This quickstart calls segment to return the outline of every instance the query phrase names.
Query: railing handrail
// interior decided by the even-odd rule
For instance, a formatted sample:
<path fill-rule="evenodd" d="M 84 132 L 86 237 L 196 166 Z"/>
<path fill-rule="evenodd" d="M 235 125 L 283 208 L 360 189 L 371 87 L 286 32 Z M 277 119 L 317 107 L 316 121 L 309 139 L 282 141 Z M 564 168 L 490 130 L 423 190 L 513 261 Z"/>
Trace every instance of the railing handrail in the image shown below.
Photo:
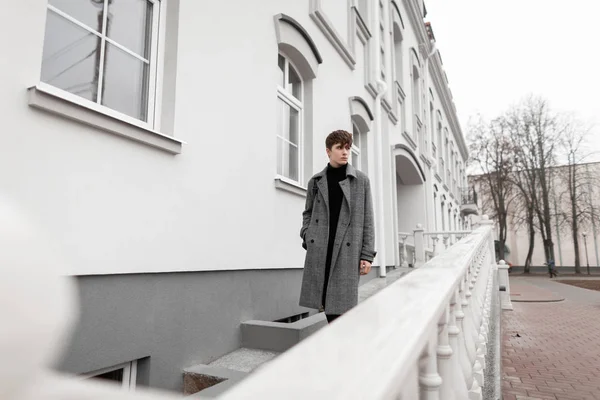
<path fill-rule="evenodd" d="M 473 232 L 471 231 L 440 231 L 438 232 L 425 232 L 422 234 L 427 235 L 453 235 L 451 234 L 460 235 L 467 235 Z"/>
<path fill-rule="evenodd" d="M 322 329 L 277 358 L 234 387 L 220 398 L 224 400 L 271 398 L 365 398 L 374 399 L 395 398 L 402 391 L 401 385 L 415 369 L 432 333 L 437 333 L 438 324 L 475 258 L 481 249 L 490 250 L 491 226 L 483 226 L 439 256 L 435 257 L 424 265 L 376 294 L 341 317 L 326 329 Z"/>

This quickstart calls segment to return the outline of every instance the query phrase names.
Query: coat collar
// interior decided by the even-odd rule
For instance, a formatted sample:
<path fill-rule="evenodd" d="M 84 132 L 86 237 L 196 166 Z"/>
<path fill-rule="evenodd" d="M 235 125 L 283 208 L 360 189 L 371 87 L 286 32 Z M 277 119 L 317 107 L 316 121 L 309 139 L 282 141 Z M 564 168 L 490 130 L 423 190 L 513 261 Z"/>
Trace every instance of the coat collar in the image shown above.
<path fill-rule="evenodd" d="M 348 164 L 346 168 L 346 175 L 348 176 L 352 176 L 353 178 L 357 178 L 356 169 L 350 164 Z M 326 176 L 327 168 L 329 167 L 325 166 L 325 168 L 321 171 L 316 174 L 315 173 L 315 177 L 324 177 Z"/>

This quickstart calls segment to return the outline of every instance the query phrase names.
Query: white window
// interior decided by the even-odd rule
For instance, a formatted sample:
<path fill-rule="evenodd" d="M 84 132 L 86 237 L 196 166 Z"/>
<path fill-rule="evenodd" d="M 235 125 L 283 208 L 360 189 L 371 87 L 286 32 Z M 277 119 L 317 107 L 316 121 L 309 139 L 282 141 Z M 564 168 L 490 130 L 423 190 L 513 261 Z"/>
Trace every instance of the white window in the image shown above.
<path fill-rule="evenodd" d="M 137 361 L 138 360 L 106 368 L 82 375 L 78 378 L 85 379 L 99 379 L 116 383 L 121 386 L 122 389 L 126 391 L 131 391 L 135 390 L 137 378 Z"/>
<path fill-rule="evenodd" d="M 303 150 L 302 146 L 303 136 L 303 83 L 296 69 L 288 59 L 280 54 L 278 58 L 278 62 L 280 75 L 277 92 L 277 174 L 298 183 L 302 183 L 303 157 Z"/>
<path fill-rule="evenodd" d="M 351 149 L 351 159 L 350 164 L 359 170 L 362 170 L 361 155 L 362 139 L 362 135 L 358 128 L 353 123 L 353 141 Z"/>
<path fill-rule="evenodd" d="M 159 0 L 90 0 L 86 1 L 64 0 L 48 0 L 48 4 L 41 76 L 42 82 L 67 93 L 67 97 L 104 106 L 121 114 L 153 125 L 155 108 L 158 31 L 160 4 Z"/>

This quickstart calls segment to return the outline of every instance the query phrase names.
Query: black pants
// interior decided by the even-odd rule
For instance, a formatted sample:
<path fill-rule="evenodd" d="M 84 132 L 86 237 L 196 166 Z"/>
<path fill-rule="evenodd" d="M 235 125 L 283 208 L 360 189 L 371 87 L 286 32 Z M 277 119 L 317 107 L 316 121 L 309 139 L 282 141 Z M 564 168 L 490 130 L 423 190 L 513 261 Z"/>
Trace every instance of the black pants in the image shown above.
<path fill-rule="evenodd" d="M 339 317 L 341 316 L 337 314 L 325 314 L 328 322 L 329 323 L 333 322 L 333 321 Z"/>

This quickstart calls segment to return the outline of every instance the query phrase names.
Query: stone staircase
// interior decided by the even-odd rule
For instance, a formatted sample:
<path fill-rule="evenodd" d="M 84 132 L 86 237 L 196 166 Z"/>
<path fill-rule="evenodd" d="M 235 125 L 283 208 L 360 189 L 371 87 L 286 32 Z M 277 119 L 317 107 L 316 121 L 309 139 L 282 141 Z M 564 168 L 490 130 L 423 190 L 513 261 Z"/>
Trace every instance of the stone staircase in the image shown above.
<path fill-rule="evenodd" d="M 295 345 L 318 330 L 326 326 L 327 322 L 323 313 L 318 313 L 292 323 L 288 323 L 254 320 L 243 322 L 241 326 L 241 348 L 227 354 L 208 364 L 200 364 L 184 369 L 184 395 L 191 399 L 211 399 L 215 398 L 239 382 L 255 370 Z M 412 268 L 402 267 L 394 269 L 389 269 L 385 279 L 373 278 L 364 282 L 359 288 L 359 302 L 363 301 L 412 271 Z"/>

